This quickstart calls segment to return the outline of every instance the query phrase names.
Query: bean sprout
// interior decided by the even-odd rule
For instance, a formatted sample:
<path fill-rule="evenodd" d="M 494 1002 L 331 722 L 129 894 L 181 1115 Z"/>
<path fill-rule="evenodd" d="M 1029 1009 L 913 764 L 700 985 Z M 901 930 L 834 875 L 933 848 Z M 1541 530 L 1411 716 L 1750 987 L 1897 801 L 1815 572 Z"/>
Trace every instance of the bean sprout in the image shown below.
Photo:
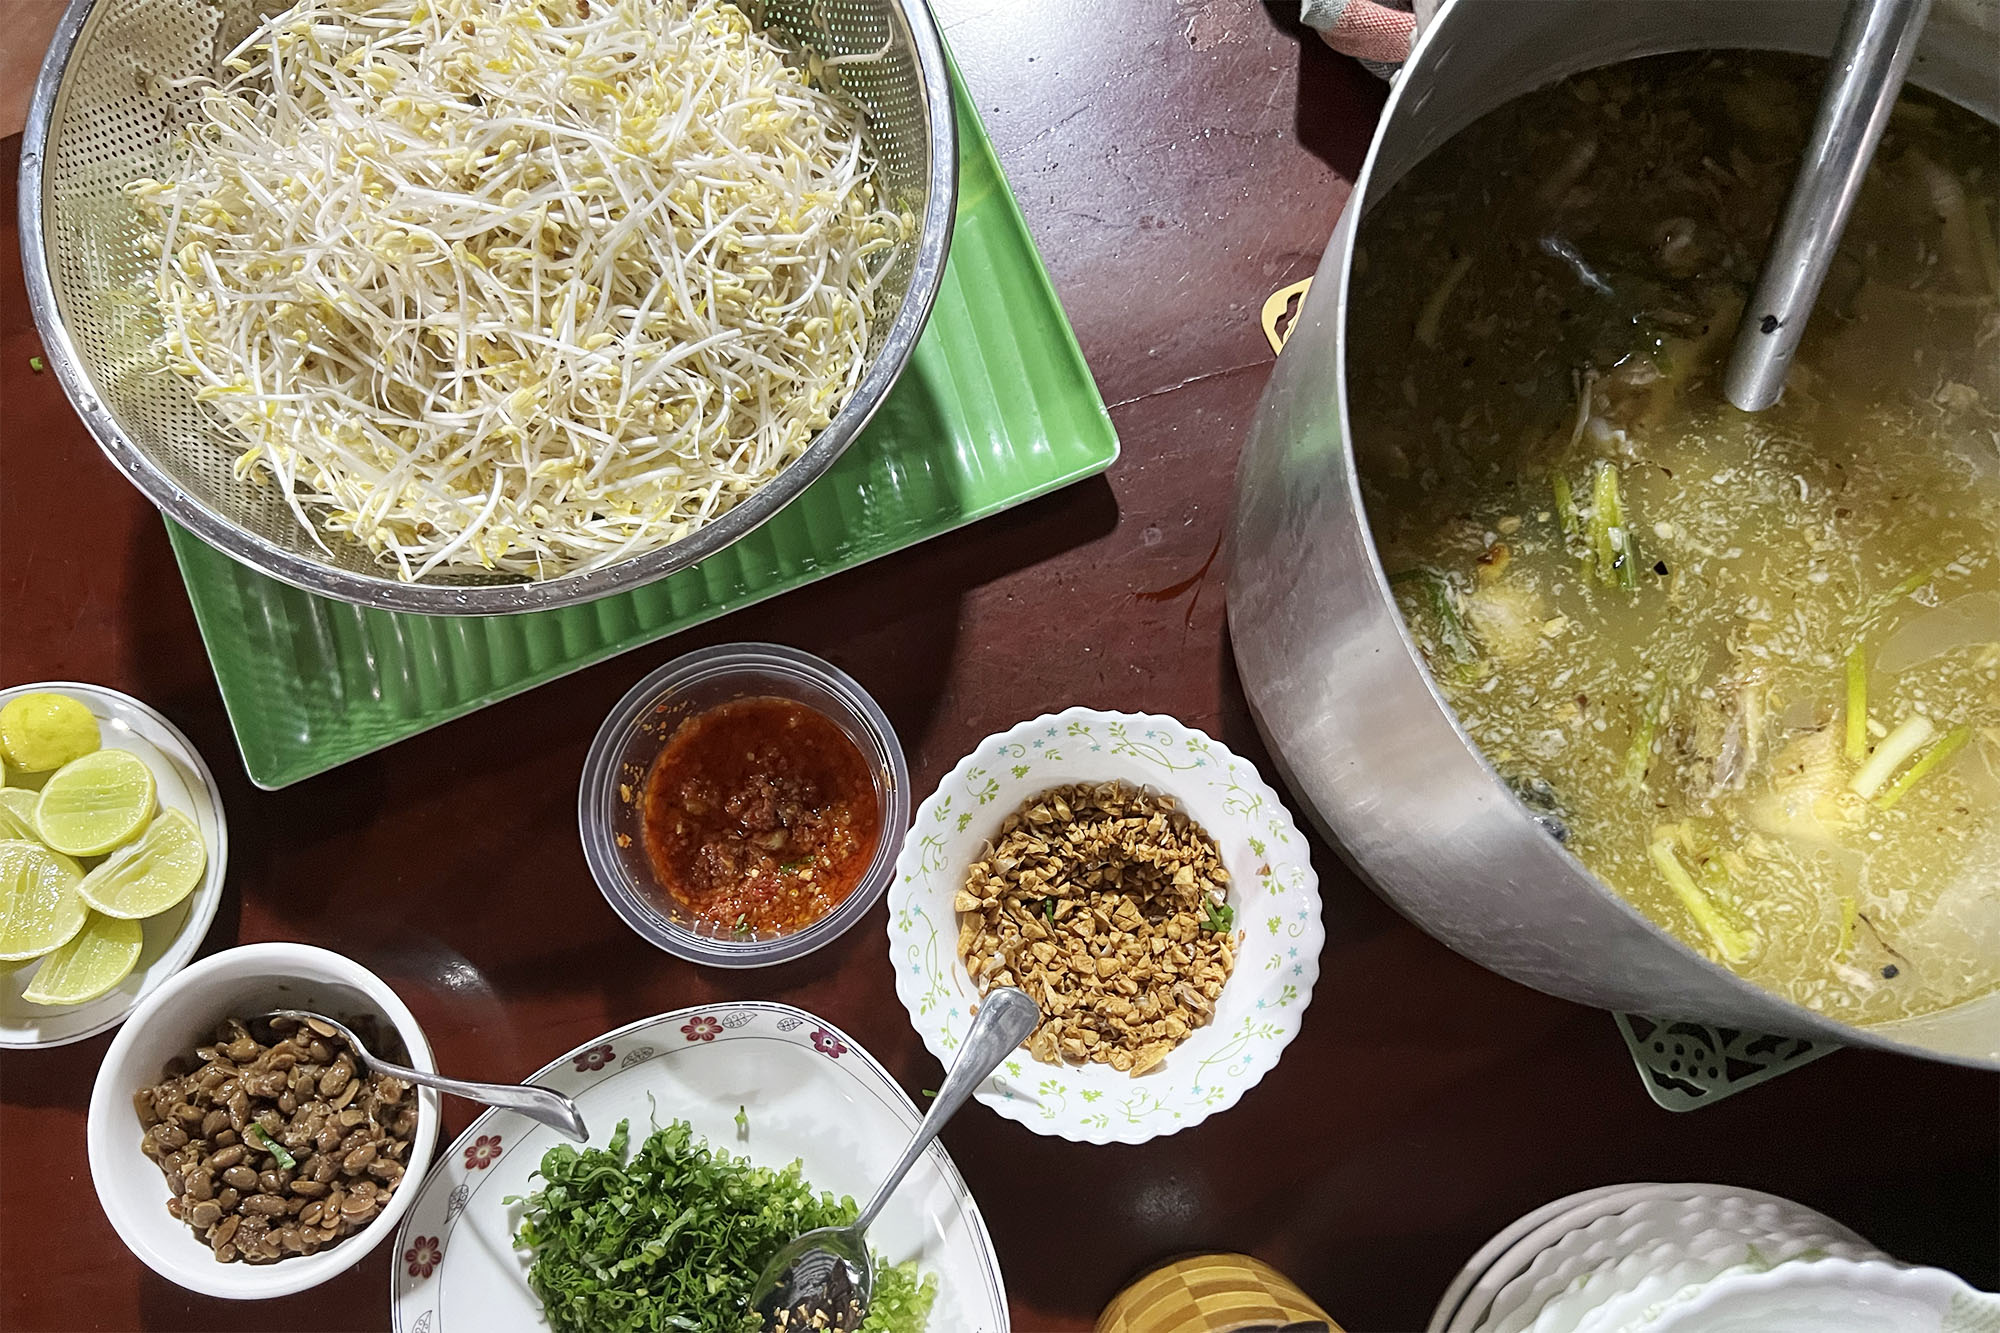
<path fill-rule="evenodd" d="M 236 471 L 268 477 L 310 532 L 348 533 L 409 580 L 450 564 L 539 578 L 602 566 L 673 542 L 729 510 L 799 456 L 851 396 L 864 369 L 883 258 L 915 225 L 877 202 L 859 111 L 817 86 L 738 10 L 720 0 L 300 0 L 239 43 L 203 92 L 175 171 L 129 187 L 156 231 L 166 362 L 245 444 Z"/>

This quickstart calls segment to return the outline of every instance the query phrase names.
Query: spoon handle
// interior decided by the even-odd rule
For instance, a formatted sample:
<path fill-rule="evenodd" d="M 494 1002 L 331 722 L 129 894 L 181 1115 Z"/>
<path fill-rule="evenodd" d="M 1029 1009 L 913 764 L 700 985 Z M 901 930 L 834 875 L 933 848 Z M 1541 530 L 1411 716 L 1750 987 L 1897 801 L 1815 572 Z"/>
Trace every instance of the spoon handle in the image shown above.
<path fill-rule="evenodd" d="M 1758 412 L 1776 403 L 1867 171 L 1911 63 L 1932 0 L 1850 0 L 1811 134 L 1751 302 L 1745 307 L 1724 380 L 1725 397 L 1743 412 Z"/>
<path fill-rule="evenodd" d="M 1038 1006 L 1025 992 L 1011 988 L 995 988 L 984 997 L 966 1039 L 922 1123 L 897 1163 L 852 1225 L 857 1232 L 865 1231 L 910 1169 L 972 1092 L 1032 1033 L 1042 1017 Z"/>
<path fill-rule="evenodd" d="M 402 1066 L 370 1056 L 370 1065 L 383 1073 L 411 1083 L 431 1087 L 443 1092 L 495 1107 L 517 1112 L 581 1141 L 587 1141 L 588 1134 L 581 1116 L 574 1103 L 562 1094 L 530 1085 L 505 1085 L 463 1081 Z"/>

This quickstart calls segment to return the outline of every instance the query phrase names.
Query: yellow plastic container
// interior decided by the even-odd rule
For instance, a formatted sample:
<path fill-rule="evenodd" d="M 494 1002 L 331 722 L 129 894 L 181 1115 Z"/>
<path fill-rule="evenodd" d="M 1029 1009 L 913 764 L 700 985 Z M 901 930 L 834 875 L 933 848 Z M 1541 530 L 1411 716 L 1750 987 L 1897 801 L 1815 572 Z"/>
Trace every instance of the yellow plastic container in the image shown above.
<path fill-rule="evenodd" d="M 1337 1323 L 1281 1273 L 1253 1257 L 1236 1254 L 1209 1254 L 1180 1259 L 1148 1273 L 1121 1292 L 1100 1316 L 1096 1333 L 1237 1333 L 1251 1329 L 1281 1329 L 1288 1333 L 1340 1333 Z"/>

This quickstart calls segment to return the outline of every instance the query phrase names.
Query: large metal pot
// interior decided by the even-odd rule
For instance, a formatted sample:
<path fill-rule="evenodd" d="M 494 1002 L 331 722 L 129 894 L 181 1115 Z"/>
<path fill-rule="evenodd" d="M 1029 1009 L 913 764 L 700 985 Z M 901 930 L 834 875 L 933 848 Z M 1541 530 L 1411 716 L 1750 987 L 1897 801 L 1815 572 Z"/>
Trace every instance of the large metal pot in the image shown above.
<path fill-rule="evenodd" d="M 1536 824 L 1473 745 L 1439 695 L 1394 605 L 1366 522 L 1351 444 L 1344 368 L 1354 224 L 1411 166 L 1473 120 L 1520 94 L 1580 70 L 1644 55 L 1707 48 L 1767 48 L 1822 54 L 1832 49 L 1844 6 L 1836 0 L 1541 0 L 1451 0 L 1419 43 L 1394 90 L 1351 201 L 1262 400 L 1239 476 L 1228 611 L 1235 653 L 1253 710 L 1287 780 L 1323 830 L 1391 903 L 1448 946 L 1517 981 L 1589 1005 L 1892 1049 L 1931 1058 L 2000 1069 L 2000 994 L 1919 1019 L 1859 1028 L 1819 1015 L 1739 978 L 1675 940 L 1610 891 Z M 1911 78 L 1990 119 L 2000 119 L 2000 4 L 1992 0 L 1937 0 Z"/>

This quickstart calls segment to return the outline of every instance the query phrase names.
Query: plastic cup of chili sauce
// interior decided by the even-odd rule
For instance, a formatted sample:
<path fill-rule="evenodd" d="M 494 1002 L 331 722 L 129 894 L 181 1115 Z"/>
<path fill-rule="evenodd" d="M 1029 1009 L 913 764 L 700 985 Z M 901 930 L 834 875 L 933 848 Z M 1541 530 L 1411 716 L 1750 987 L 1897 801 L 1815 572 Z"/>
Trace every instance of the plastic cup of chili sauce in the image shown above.
<path fill-rule="evenodd" d="M 586 757 L 579 793 L 579 827 L 587 861 L 604 898 L 631 928 L 664 951 L 698 963 L 726 967 L 759 967 L 802 957 L 838 937 L 867 913 L 888 886 L 910 817 L 909 777 L 903 748 L 882 709 L 851 677 L 817 657 L 785 646 L 753 643 L 717 646 L 683 656 L 650 673 L 628 692 L 602 724 Z"/>

